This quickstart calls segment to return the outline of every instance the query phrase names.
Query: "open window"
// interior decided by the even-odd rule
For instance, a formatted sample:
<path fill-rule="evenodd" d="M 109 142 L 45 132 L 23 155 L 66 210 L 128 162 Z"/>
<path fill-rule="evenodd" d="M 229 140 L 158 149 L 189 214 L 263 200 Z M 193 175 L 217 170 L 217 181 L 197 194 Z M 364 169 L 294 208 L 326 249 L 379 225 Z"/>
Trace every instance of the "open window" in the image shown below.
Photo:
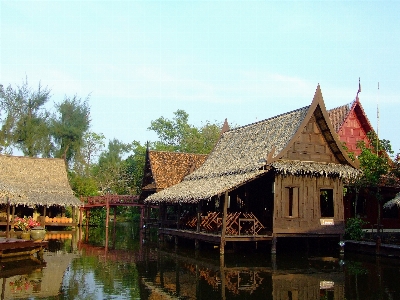
<path fill-rule="evenodd" d="M 286 208 L 285 215 L 288 217 L 292 217 L 296 218 L 299 217 L 299 188 L 297 187 L 286 187 L 285 191 L 286 193 Z"/>
<path fill-rule="evenodd" d="M 320 204 L 321 216 L 322 218 L 329 217 L 334 217 L 334 208 L 333 189 L 321 189 L 320 192 Z"/>

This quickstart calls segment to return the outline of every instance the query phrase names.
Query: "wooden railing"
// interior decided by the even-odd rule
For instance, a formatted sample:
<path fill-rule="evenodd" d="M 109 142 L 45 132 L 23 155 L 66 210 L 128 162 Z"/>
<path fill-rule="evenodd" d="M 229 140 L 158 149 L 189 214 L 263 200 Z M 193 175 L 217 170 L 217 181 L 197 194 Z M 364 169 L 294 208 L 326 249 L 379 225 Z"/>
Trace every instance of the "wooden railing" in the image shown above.
<path fill-rule="evenodd" d="M 257 219 L 253 213 L 236 212 L 232 212 L 227 214 L 226 221 L 226 235 L 257 235 L 261 230 L 265 228 L 263 224 Z M 222 214 L 218 212 L 208 212 L 206 216 L 201 216 L 200 230 L 208 232 L 216 232 L 222 229 Z M 185 221 L 183 225 L 190 229 L 195 229 L 197 226 L 197 217 L 193 216 Z"/>
<path fill-rule="evenodd" d="M 139 195 L 107 195 L 103 196 L 95 196 L 81 197 L 81 201 L 83 202 L 83 206 L 85 207 L 106 206 L 107 204 L 111 206 L 119 206 L 117 205 L 131 206 L 129 205 L 136 206 L 143 205 L 143 203 L 140 203 L 139 199 Z"/>

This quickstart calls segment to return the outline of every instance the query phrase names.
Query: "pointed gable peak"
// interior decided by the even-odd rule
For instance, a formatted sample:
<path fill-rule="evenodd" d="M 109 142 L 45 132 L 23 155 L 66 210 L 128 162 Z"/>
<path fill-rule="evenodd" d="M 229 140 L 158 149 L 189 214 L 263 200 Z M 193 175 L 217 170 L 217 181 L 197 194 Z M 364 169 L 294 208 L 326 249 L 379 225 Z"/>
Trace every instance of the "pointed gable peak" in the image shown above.
<path fill-rule="evenodd" d="M 221 135 L 226 132 L 230 130 L 229 124 L 228 123 L 227 118 L 226 118 L 223 124 L 221 131 Z"/>
<path fill-rule="evenodd" d="M 318 84 L 314 95 L 313 102 L 313 103 L 317 101 L 318 102 L 322 102 L 323 104 L 323 98 L 322 93 L 319 82 Z"/>

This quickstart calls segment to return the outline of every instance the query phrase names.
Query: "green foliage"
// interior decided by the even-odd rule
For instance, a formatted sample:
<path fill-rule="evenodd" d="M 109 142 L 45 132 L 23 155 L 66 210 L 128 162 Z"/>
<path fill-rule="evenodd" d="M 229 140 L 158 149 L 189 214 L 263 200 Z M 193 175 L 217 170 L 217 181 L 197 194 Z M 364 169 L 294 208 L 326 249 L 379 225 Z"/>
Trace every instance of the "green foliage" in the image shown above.
<path fill-rule="evenodd" d="M 129 184 L 130 180 L 130 174 L 126 172 L 127 166 L 126 161 L 122 159 L 122 156 L 130 152 L 132 147 L 130 144 L 125 144 L 115 139 L 109 142 L 107 150 L 100 154 L 98 164 L 92 168 L 92 173 L 98 183 L 100 189 L 103 193 L 120 194 L 130 194 L 130 188 Z"/>
<path fill-rule="evenodd" d="M 80 161 L 75 160 L 75 170 L 79 169 L 79 161 L 83 168 L 80 168 L 80 172 L 88 176 L 89 175 L 89 171 L 94 159 L 95 159 L 105 146 L 104 140 L 105 138 L 104 134 L 99 134 L 92 132 L 86 132 L 83 136 L 83 143 L 78 155 Z"/>
<path fill-rule="evenodd" d="M 69 172 L 68 174 L 69 180 L 71 187 L 74 192 L 75 196 L 79 197 L 80 196 L 94 196 L 98 195 L 98 188 L 96 180 L 94 178 L 82 176 L 77 174 L 73 172 Z"/>
<path fill-rule="evenodd" d="M 370 139 L 370 144 L 368 145 L 363 141 L 359 141 L 356 146 L 361 150 L 361 154 L 358 157 L 363 174 L 363 179 L 367 185 L 372 186 L 378 186 L 381 182 L 382 176 L 388 174 L 390 170 L 390 160 L 387 154 L 392 153 L 391 149 L 390 142 L 386 140 L 378 140 L 376 136 L 372 131 L 368 135 L 369 141 Z"/>
<path fill-rule="evenodd" d="M 125 176 L 128 180 L 127 184 L 129 187 L 132 194 L 140 194 L 143 175 L 144 171 L 145 159 L 146 147 L 141 145 L 139 142 L 135 141 L 132 144 L 132 150 L 133 154 L 129 156 L 126 160 L 126 166 L 125 170 L 126 174 Z"/>
<path fill-rule="evenodd" d="M 106 215 L 106 211 L 105 208 L 95 208 L 97 209 L 92 209 L 90 210 L 89 221 L 89 225 L 94 226 L 101 226 L 105 224 Z"/>
<path fill-rule="evenodd" d="M 360 240 L 364 237 L 364 233 L 362 229 L 363 224 L 364 225 L 368 223 L 366 222 L 361 219 L 356 217 L 357 218 L 349 218 L 346 220 L 345 233 L 344 237 L 345 239 L 356 240 Z"/>
<path fill-rule="evenodd" d="M 52 149 L 49 120 L 49 113 L 45 108 L 46 103 L 50 100 L 50 91 L 47 87 L 43 88 L 39 83 L 37 91 L 30 89 L 27 79 L 21 85 L 14 88 L 10 85 L 5 89 L 0 85 L 0 108 L 6 116 L 1 120 L 2 124 L 0 136 L 0 145 L 5 152 L 10 152 L 13 145 L 20 150 L 27 156 L 39 156 L 50 157 Z"/>
<path fill-rule="evenodd" d="M 59 114 L 53 117 L 51 127 L 53 136 L 58 148 L 56 152 L 56 157 L 62 157 L 69 163 L 72 161 L 83 145 L 83 139 L 85 132 L 89 129 L 90 123 L 89 115 L 90 113 L 90 109 L 88 105 L 88 98 L 82 101 L 81 99 L 76 96 L 70 98 L 66 97 L 60 104 L 56 104 L 56 108 Z"/>
<path fill-rule="evenodd" d="M 199 128 L 192 125 L 188 124 L 189 115 L 183 110 L 177 110 L 174 114 L 174 118 L 171 120 L 161 117 L 151 122 L 151 126 L 147 129 L 155 131 L 159 139 L 153 146 L 157 150 L 172 151 L 207 154 L 211 152 L 219 138 L 222 124 L 212 124 L 208 121 Z"/>

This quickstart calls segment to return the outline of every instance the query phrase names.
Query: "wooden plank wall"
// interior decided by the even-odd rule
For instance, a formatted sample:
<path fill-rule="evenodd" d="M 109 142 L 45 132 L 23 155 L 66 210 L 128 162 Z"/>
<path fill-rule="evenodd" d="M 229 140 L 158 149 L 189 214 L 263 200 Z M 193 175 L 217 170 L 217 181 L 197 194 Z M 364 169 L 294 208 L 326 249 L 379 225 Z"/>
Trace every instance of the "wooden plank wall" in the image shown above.
<path fill-rule="evenodd" d="M 343 183 L 338 179 L 323 177 L 283 176 L 279 175 L 275 178 L 274 212 L 273 233 L 286 233 L 290 234 L 294 233 L 327 234 L 332 234 L 339 233 L 343 230 L 344 218 L 343 191 Z M 334 226 L 321 225 L 320 221 L 321 217 L 320 202 L 320 189 L 333 189 L 334 207 Z M 299 204 L 297 217 L 289 217 L 287 213 L 288 209 L 288 195 L 286 187 L 297 187 L 299 192 Z"/>
<path fill-rule="evenodd" d="M 339 163 L 338 159 L 334 155 L 324 137 L 314 117 L 312 117 L 309 122 L 304 128 L 302 132 L 301 132 L 292 146 L 286 153 L 283 157 L 283 159 L 308 161 L 325 162 Z"/>

